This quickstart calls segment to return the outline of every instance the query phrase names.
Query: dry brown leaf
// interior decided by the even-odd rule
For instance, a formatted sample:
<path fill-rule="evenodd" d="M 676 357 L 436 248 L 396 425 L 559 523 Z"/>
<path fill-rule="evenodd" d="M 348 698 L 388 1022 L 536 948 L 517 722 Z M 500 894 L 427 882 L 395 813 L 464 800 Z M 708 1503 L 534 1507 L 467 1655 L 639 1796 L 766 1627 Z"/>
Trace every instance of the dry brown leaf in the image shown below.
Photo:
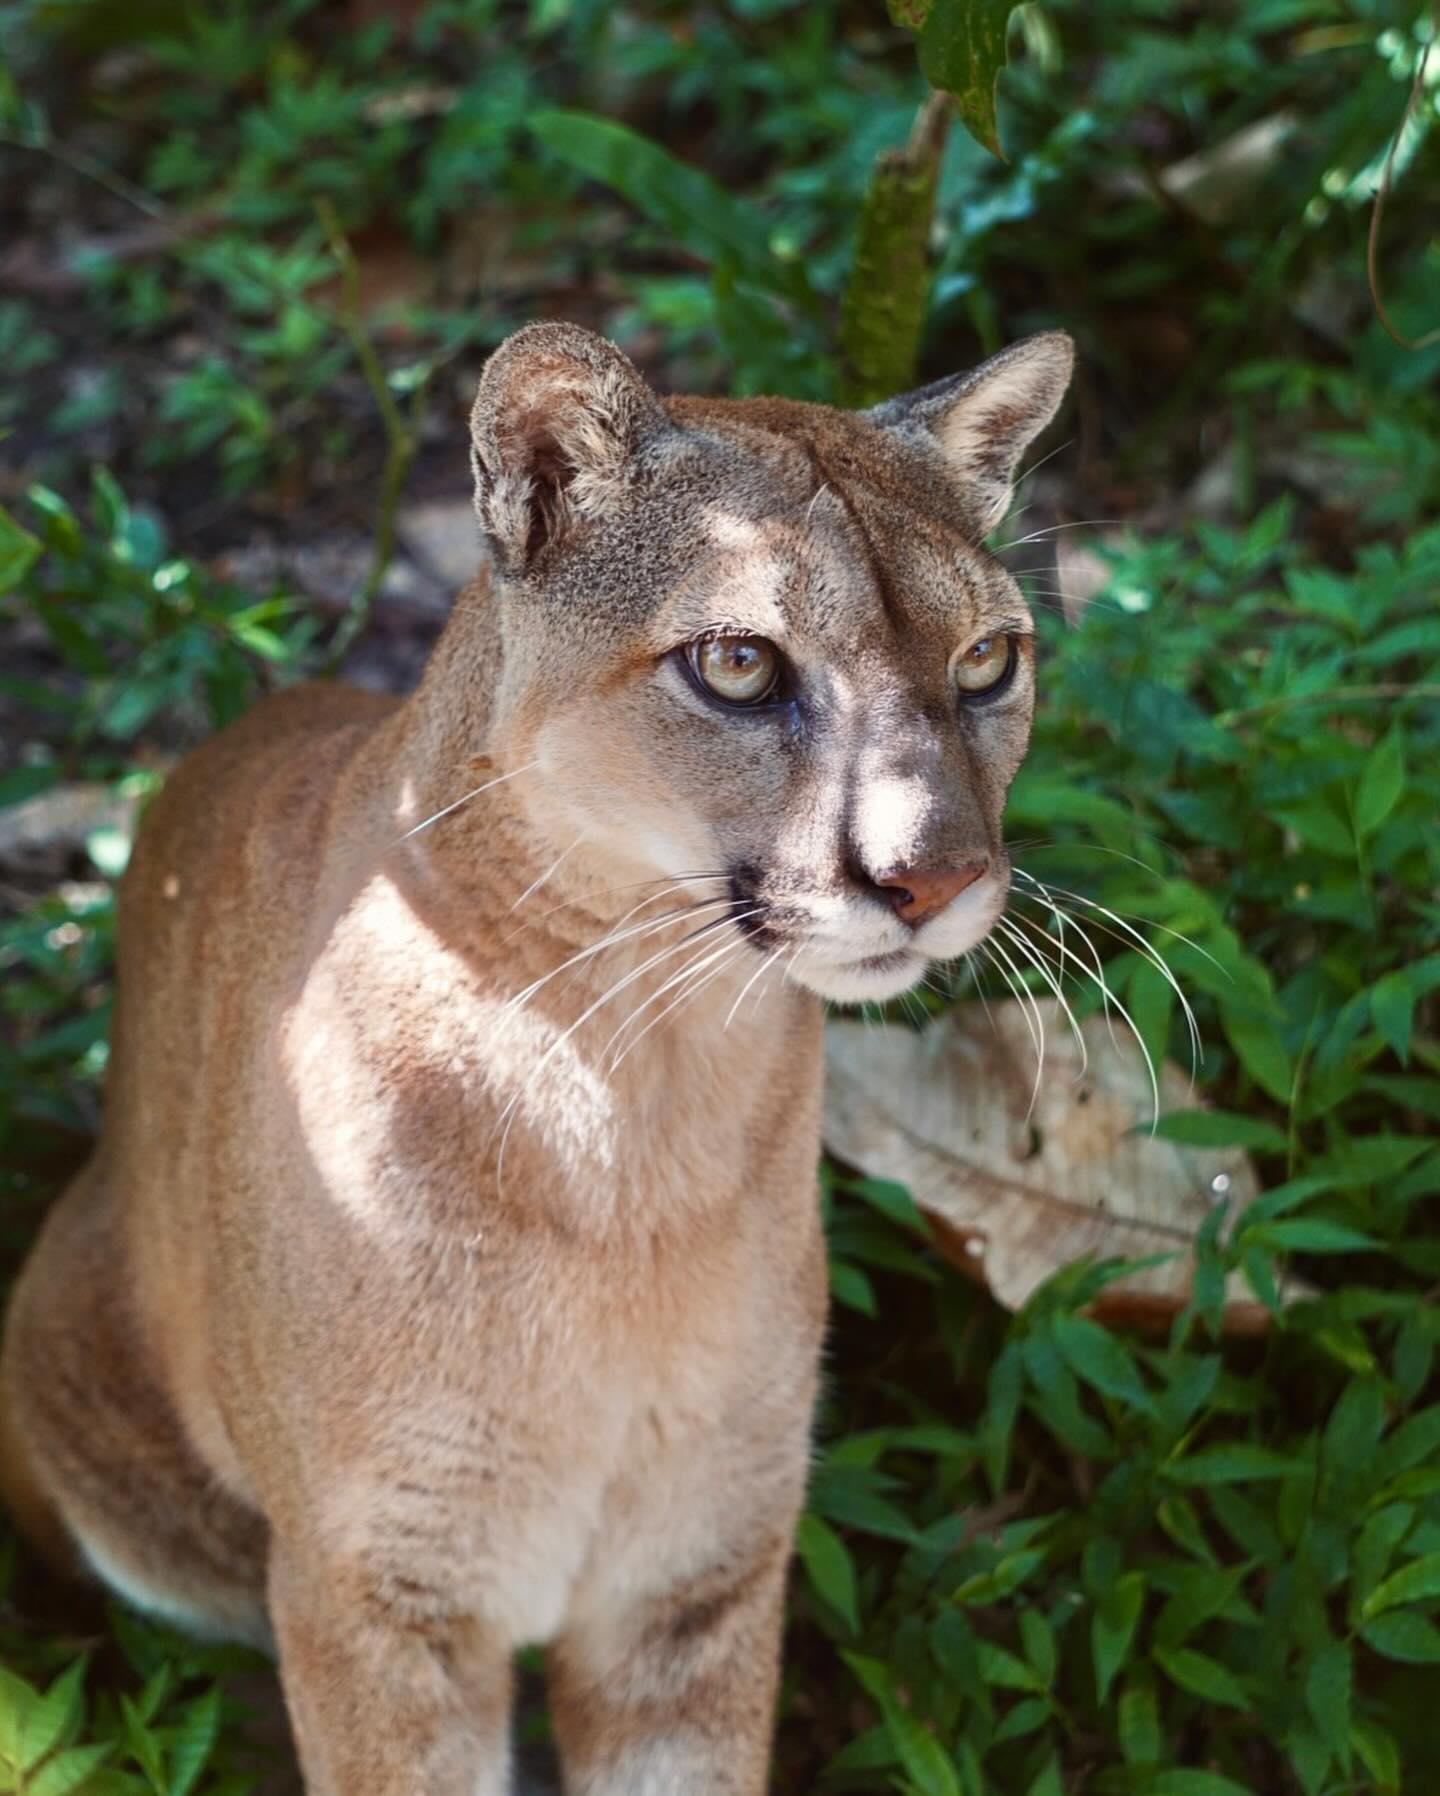
<path fill-rule="evenodd" d="M 1043 1074 L 1036 1092 L 1035 1013 L 1014 1002 L 959 1007 L 920 1032 L 839 1019 L 828 1026 L 825 1145 L 835 1157 L 868 1175 L 901 1183 L 935 1222 L 940 1247 L 1014 1310 L 1046 1279 L 1077 1258 L 1177 1256 L 1109 1287 L 1095 1310 L 1106 1321 L 1167 1321 L 1188 1298 L 1193 1274 L 1192 1237 L 1217 1201 L 1231 1200 L 1238 1208 L 1258 1194 L 1258 1180 L 1243 1150 L 1190 1148 L 1148 1135 L 1153 1095 L 1143 1060 L 1128 1035 L 1095 1016 L 1081 1022 L 1086 1059 L 1069 1028 L 1047 1027 Z M 1231 1280 L 1225 1318 L 1227 1331 L 1254 1332 L 1266 1327 L 1267 1313 L 1240 1280 Z M 1188 1078 L 1168 1061 L 1159 1070 L 1161 1111 L 1195 1106 Z"/>

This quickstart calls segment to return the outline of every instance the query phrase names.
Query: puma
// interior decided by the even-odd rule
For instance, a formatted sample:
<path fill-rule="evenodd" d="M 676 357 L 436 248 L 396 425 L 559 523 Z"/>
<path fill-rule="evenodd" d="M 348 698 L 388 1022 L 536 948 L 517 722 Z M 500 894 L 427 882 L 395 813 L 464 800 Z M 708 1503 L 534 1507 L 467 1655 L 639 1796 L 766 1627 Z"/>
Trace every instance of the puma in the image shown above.
<path fill-rule="evenodd" d="M 1007 902 L 1001 807 L 1027 744 L 1033 705 L 1032 625 L 1015 583 L 981 544 L 1006 507 L 1018 457 L 1058 409 L 1072 364 L 1068 337 L 1037 335 L 965 374 L 858 414 L 779 400 L 659 399 L 619 350 L 576 327 L 538 323 L 511 337 L 486 365 L 472 417 L 476 498 L 490 570 L 462 593 L 418 690 L 403 703 L 327 685 L 276 696 L 187 760 L 150 809 L 123 885 L 116 1014 L 103 1137 L 49 1219 L 10 1303 L 0 1378 L 3 1485 L 28 1530 L 136 1605 L 200 1632 L 273 1644 L 312 1796 L 497 1796 L 509 1786 L 510 1665 L 517 1645 L 543 1642 L 567 1790 L 587 1796 L 752 1796 L 766 1788 L 787 1564 L 805 1484 L 827 1277 L 816 1194 L 823 1000 L 886 999 L 980 942 Z"/>

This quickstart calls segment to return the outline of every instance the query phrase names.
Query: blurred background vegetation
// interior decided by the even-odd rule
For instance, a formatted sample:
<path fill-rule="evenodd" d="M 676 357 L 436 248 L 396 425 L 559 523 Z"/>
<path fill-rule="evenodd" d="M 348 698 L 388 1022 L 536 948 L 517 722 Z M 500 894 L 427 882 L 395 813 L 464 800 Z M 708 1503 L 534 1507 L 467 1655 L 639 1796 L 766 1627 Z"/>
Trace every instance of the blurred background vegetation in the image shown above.
<path fill-rule="evenodd" d="M 1382 0 L 1055 0 L 1014 8 L 997 119 L 1003 162 L 960 126 L 935 132 L 933 219 L 878 366 L 853 323 L 855 291 L 887 287 L 883 255 L 844 298 L 878 158 L 910 140 L 940 49 L 923 0 L 734 0 L 707 5 L 495 0 L 0 0 L 0 1280 L 93 1134 L 105 1061 L 114 895 L 137 809 L 181 751 L 273 686 L 324 668 L 388 690 L 410 685 L 478 551 L 469 511 L 465 416 L 485 351 L 530 317 L 565 316 L 613 335 L 663 389 L 862 396 L 917 355 L 916 379 L 952 372 L 1034 328 L 1064 325 L 1081 347 L 1074 404 L 1001 538 L 1042 619 L 1045 654 L 1036 742 L 1009 814 L 1027 867 L 1161 953 L 1197 1011 L 1208 1119 L 1161 1122 L 1173 1139 L 1249 1149 L 1266 1193 L 1239 1218 L 1219 1203 L 1199 1235 L 1194 1300 L 1160 1332 L 1106 1331 L 1085 1315 L 1113 1268 L 1062 1271 L 1012 1317 L 952 1266 L 900 1188 L 826 1169 L 838 1312 L 787 1650 L 776 1789 L 1119 1796 L 1421 1795 L 1440 1787 L 1440 1384 L 1440 336 L 1440 58 L 1425 8 Z M 56 1598 L 0 1534 L 0 1791 L 209 1793 L 292 1788 L 259 1662 Z M 1189 1054 L 1170 988 L 1121 928 L 1095 934 L 1107 981 L 1155 1053 Z M 1260 1338 L 1225 1336 L 1227 1273 L 1275 1315 Z M 1281 1312 L 1276 1279 L 1299 1271 L 1310 1295 Z M 1001 30 L 1010 7 L 941 5 Z M 1391 148 L 1384 217 L 1367 243 Z"/>

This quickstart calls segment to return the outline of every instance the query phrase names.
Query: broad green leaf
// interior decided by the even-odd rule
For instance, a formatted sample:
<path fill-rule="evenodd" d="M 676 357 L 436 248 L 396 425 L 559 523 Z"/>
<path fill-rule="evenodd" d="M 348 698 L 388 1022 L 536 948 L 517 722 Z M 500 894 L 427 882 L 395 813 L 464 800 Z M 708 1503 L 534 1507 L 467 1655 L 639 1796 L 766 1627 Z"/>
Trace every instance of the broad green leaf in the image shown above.
<path fill-rule="evenodd" d="M 85 1787 L 105 1763 L 113 1750 L 109 1744 L 73 1747 L 55 1756 L 32 1778 L 25 1784 L 25 1796 L 74 1796 Z"/>
<path fill-rule="evenodd" d="M 1113 1397 L 1146 1414 L 1154 1414 L 1154 1403 L 1142 1380 L 1136 1363 L 1130 1354 L 1109 1331 L 1087 1318 L 1071 1315 L 1058 1315 L 1052 1323 L 1052 1333 L 1059 1351 L 1076 1375 L 1106 1395 Z"/>
<path fill-rule="evenodd" d="M 33 1705 L 24 1719 L 19 1744 L 20 1763 L 27 1768 L 33 1767 L 63 1744 L 69 1744 L 79 1729 L 83 1711 L 86 1664 L 82 1658 L 70 1665 L 51 1685 L 44 1698 Z"/>
<path fill-rule="evenodd" d="M 1274 1019 L 1249 1009 L 1222 1005 L 1221 1016 L 1227 1038 L 1244 1068 L 1262 1089 L 1282 1104 L 1290 1104 L 1293 1090 L 1294 1072 L 1292 1059 Z"/>
<path fill-rule="evenodd" d="M 1362 1616 L 1369 1619 L 1391 1608 L 1440 1596 L 1440 1550 L 1421 1555 L 1382 1581 L 1362 1605 Z"/>
<path fill-rule="evenodd" d="M 920 66 L 932 85 L 955 96 L 961 117 L 971 134 L 997 157 L 1002 155 L 996 113 L 996 88 L 1007 59 L 1007 35 L 1013 0 L 933 0 L 919 35 L 918 48 Z"/>
<path fill-rule="evenodd" d="M 830 1283 L 832 1293 L 837 1303 L 873 1318 L 878 1315 L 878 1304 L 870 1278 L 864 1269 L 832 1258 L 830 1265 Z"/>
<path fill-rule="evenodd" d="M 1369 1647 L 1385 1657 L 1406 1663 L 1425 1664 L 1440 1664 L 1440 1628 L 1417 1611 L 1405 1610 L 1378 1616 L 1362 1625 L 1359 1633 Z"/>
<path fill-rule="evenodd" d="M 1348 1226 L 1317 1219 L 1319 1218 L 1287 1218 L 1246 1231 L 1247 1240 L 1279 1252 L 1335 1253 L 1376 1251 L 1381 1245 L 1376 1239 Z"/>
<path fill-rule="evenodd" d="M 1123 1756 L 1128 1766 L 1145 1766 L 1157 1764 L 1163 1751 L 1163 1741 L 1154 1685 L 1147 1676 L 1128 1683 L 1122 1691 L 1118 1707 L 1118 1730 Z"/>
<path fill-rule="evenodd" d="M 729 261 L 751 281 L 809 306 L 815 303 L 800 262 L 781 262 L 771 250 L 769 228 L 761 215 L 734 197 L 708 175 L 676 159 L 653 141 L 614 121 L 581 111 L 542 108 L 526 120 L 531 133 L 551 152 L 583 174 L 610 187 L 705 262 Z"/>
<path fill-rule="evenodd" d="M 1427 1460 L 1440 1456 L 1440 1403 L 1418 1412 L 1396 1427 L 1383 1444 L 1380 1455 L 1380 1474 L 1382 1478 L 1389 1478 L 1423 1464 Z"/>
<path fill-rule="evenodd" d="M 1000 1688 L 1043 1693 L 1041 1682 L 1032 1668 L 1008 1650 L 982 1640 L 977 1643 L 977 1660 L 983 1682 Z"/>
<path fill-rule="evenodd" d="M 1312 1659 L 1306 1675 L 1305 1691 L 1307 1707 L 1320 1735 L 1332 1753 L 1341 1755 L 1346 1749 L 1350 1735 L 1353 1676 L 1350 1647 L 1336 1640 L 1323 1648 Z"/>
<path fill-rule="evenodd" d="M 1156 1136 L 1186 1145 L 1201 1147 L 1238 1146 L 1284 1154 L 1289 1144 L 1284 1132 L 1270 1123 L 1218 1109 L 1201 1110 L 1194 1109 L 1169 1112 L 1158 1119 L 1155 1129 Z"/>
<path fill-rule="evenodd" d="M 17 1769 L 21 1767 L 21 1739 L 30 1716 L 41 1700 L 28 1684 L 0 1664 L 0 1765 L 8 1765 Z"/>
<path fill-rule="evenodd" d="M 0 506 L 0 598 L 11 592 L 24 580 L 43 552 L 43 546 L 37 538 L 17 524 L 4 508 Z"/>
<path fill-rule="evenodd" d="M 1306 1463 L 1258 1445 L 1237 1443 L 1208 1448 L 1162 1466 L 1163 1475 L 1173 1481 L 1188 1485 L 1228 1484 L 1308 1475 L 1311 1469 Z"/>
<path fill-rule="evenodd" d="M 1252 1791 L 1224 1776 L 1207 1770 L 1183 1768 L 1171 1768 L 1156 1773 L 1143 1787 L 1144 1796 L 1253 1796 Z"/>
<path fill-rule="evenodd" d="M 1139 1571 L 1125 1573 L 1097 1604 L 1092 1620 L 1091 1636 L 1096 1686 L 1096 1701 L 1103 1707 L 1115 1678 L 1127 1660 L 1134 1638 L 1144 1600 L 1145 1582 Z"/>
<path fill-rule="evenodd" d="M 1374 1454 L 1386 1423 L 1384 1392 L 1379 1378 L 1360 1378 L 1350 1382 L 1337 1401 L 1326 1424 L 1321 1444 L 1321 1464 L 1330 1476 L 1349 1480 L 1358 1471 L 1373 1469 Z"/>
<path fill-rule="evenodd" d="M 1153 1639 L 1158 1646 L 1177 1649 L 1199 1628 L 1228 1607 L 1241 1589 L 1250 1568 L 1242 1564 L 1219 1571 L 1202 1565 L 1186 1567 L 1176 1589 L 1164 1606 L 1155 1624 Z"/>
<path fill-rule="evenodd" d="M 1355 823 L 1357 832 L 1362 838 L 1373 834 L 1389 815 L 1403 792 L 1405 781 L 1405 759 L 1403 730 L 1398 721 L 1371 752 L 1361 776 L 1355 799 Z"/>
<path fill-rule="evenodd" d="M 801 1518 L 796 1540 L 797 1552 L 815 1589 L 839 1614 L 853 1633 L 859 1629 L 856 1583 L 853 1561 L 845 1545 L 827 1523 L 810 1511 Z"/>
<path fill-rule="evenodd" d="M 1028 1789 L 1027 1796 L 1064 1796 L 1059 1757 L 1052 1755 Z"/>
<path fill-rule="evenodd" d="M 1357 1755 L 1379 1785 L 1379 1796 L 1399 1796 L 1402 1772 L 1399 1750 L 1393 1738 L 1373 1721 L 1363 1718 L 1355 1721 L 1352 1727 L 1351 1742 Z"/>
<path fill-rule="evenodd" d="M 1157 1646 L 1152 1649 L 1154 1660 L 1172 1681 L 1182 1688 L 1209 1701 L 1247 1711 L 1253 1706 L 1250 1698 L 1234 1676 L 1215 1659 L 1192 1649 Z"/>
<path fill-rule="evenodd" d="M 1403 1065 L 1408 1065 L 1413 1016 L 1417 995 L 1403 973 L 1388 973 L 1376 982 L 1370 993 L 1370 1007 L 1374 1024 Z"/>
<path fill-rule="evenodd" d="M 1356 1598 L 1362 1601 L 1378 1583 L 1395 1552 L 1409 1533 L 1415 1517 L 1414 1507 L 1407 1503 L 1392 1503 L 1373 1513 L 1362 1527 L 1352 1550 L 1351 1583 Z"/>
<path fill-rule="evenodd" d="M 1020 1628 L 1025 1657 L 1047 1690 L 1054 1682 L 1057 1666 L 1057 1651 L 1055 1637 L 1048 1621 L 1039 1609 L 1030 1606 L 1020 1612 Z"/>
<path fill-rule="evenodd" d="M 220 1731 L 221 1701 L 219 1687 L 214 1687 L 189 1705 L 180 1724 L 171 1734 L 169 1757 L 170 1783 L 169 1796 L 190 1796 L 211 1758 Z"/>

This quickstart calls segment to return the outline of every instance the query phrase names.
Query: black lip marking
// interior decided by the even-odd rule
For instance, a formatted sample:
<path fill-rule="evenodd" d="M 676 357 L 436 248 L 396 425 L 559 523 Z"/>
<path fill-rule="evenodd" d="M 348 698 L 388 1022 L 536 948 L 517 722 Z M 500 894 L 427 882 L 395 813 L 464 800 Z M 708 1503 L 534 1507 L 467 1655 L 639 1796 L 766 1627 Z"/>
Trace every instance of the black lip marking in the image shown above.
<path fill-rule="evenodd" d="M 780 940 L 767 921 L 769 906 L 759 895 L 761 870 L 750 863 L 736 863 L 731 867 L 729 875 L 730 917 L 745 938 L 758 948 L 768 951 L 780 945 Z M 757 906 L 764 907 L 754 915 Z"/>

